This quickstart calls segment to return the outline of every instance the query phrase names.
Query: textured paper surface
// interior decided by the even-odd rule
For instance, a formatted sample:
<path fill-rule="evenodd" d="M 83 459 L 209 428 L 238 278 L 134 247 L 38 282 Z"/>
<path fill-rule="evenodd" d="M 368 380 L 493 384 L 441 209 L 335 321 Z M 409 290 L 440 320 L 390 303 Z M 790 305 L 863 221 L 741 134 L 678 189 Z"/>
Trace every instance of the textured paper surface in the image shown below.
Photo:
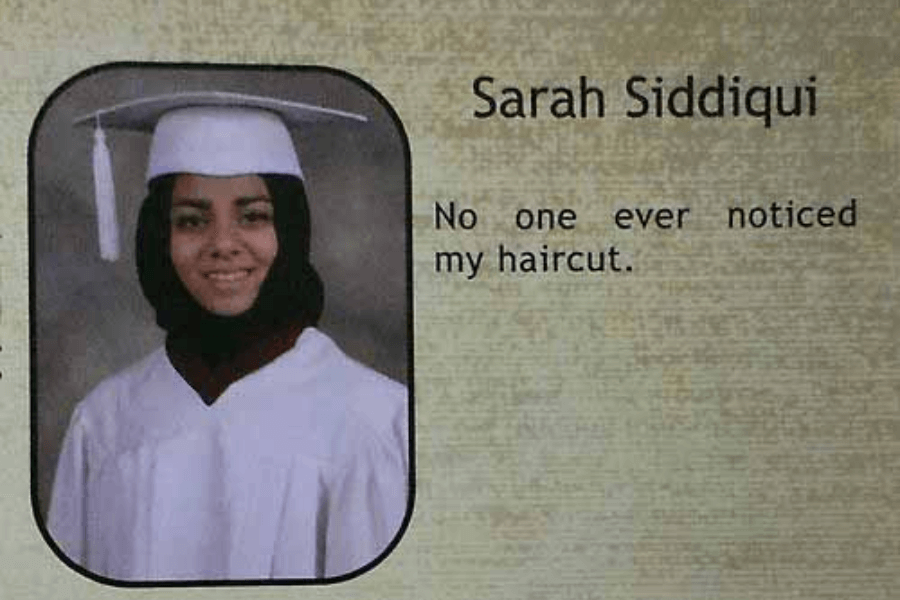
<path fill-rule="evenodd" d="M 4 597 L 355 598 L 893 598 L 900 585 L 900 389 L 897 312 L 900 136 L 900 12 L 895 2 L 835 3 L 809 2 L 417 2 L 152 3 L 84 0 L 75 8 L 48 2 L 0 2 L 0 97 L 2 220 L 0 287 L 0 431 L 3 453 L 0 591 Z M 67 78 L 88 67 L 114 60 L 322 64 L 350 71 L 380 90 L 404 121 L 412 152 L 413 197 L 417 499 L 412 524 L 396 551 L 377 569 L 351 582 L 326 587 L 124 590 L 100 586 L 70 571 L 47 549 L 32 519 L 29 497 L 29 380 L 26 150 L 31 123 L 48 95 Z M 619 115 L 618 87 L 633 72 L 676 79 L 689 72 L 706 76 L 740 74 L 747 82 L 817 78 L 819 114 L 765 128 L 753 120 L 690 121 L 608 118 L 598 121 L 475 121 L 471 81 L 481 73 L 519 84 L 552 84 L 586 75 L 611 89 L 608 110 Z M 499 242 L 524 247 L 544 244 L 586 249 L 618 244 L 635 266 L 631 275 L 518 277 L 486 272 L 473 280 L 433 272 L 435 250 L 494 250 Z M 858 197 L 859 224 L 847 230 L 729 232 L 722 222 L 726 205 L 777 200 L 836 204 Z M 690 226 L 680 232 L 620 232 L 611 223 L 615 207 L 665 204 L 691 206 Z M 520 206 L 569 207 L 579 214 L 574 232 L 519 233 L 511 217 Z M 478 210 L 479 226 L 470 232 L 434 230 L 434 203 L 452 200 Z"/>

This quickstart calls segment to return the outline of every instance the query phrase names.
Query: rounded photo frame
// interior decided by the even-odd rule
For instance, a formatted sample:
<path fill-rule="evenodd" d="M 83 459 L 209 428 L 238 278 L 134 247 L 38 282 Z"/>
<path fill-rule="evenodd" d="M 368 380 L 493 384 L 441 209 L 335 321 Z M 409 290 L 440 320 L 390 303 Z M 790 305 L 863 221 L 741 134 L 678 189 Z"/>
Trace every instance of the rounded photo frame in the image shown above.
<path fill-rule="evenodd" d="M 378 565 L 396 546 L 411 520 L 415 487 L 413 409 L 411 174 L 409 143 L 397 113 L 372 86 L 341 70 L 320 66 L 112 63 L 85 70 L 65 82 L 48 98 L 34 122 L 29 147 L 29 190 L 32 360 L 31 469 L 33 514 L 45 539 L 64 563 L 92 579 L 117 586 L 176 586 L 334 583 L 352 578 Z M 300 163 L 308 250 L 282 259 L 297 237 L 282 219 L 289 204 L 271 198 L 279 258 L 295 267 L 301 255 L 320 278 L 325 303 L 313 317 L 268 318 L 293 301 L 259 305 L 285 288 L 272 265 L 251 309 L 238 315 L 213 314 L 202 330 L 196 324 L 207 317 L 181 319 L 183 329 L 171 328 L 158 303 L 170 293 L 149 294 L 142 266 L 144 215 L 157 181 L 146 165 L 168 149 L 147 121 L 128 128 L 105 110 L 155 99 L 210 94 L 266 99 L 323 110 L 330 117 L 287 126 Z M 115 198 L 119 260 L 101 258 L 104 233 L 102 199 Z M 214 267 L 217 289 L 230 293 L 250 268 L 244 262 L 236 267 Z M 175 214 L 164 210 L 164 248 L 173 254 Z M 170 178 L 179 182 L 196 169 L 172 167 Z M 262 178 L 273 197 L 280 195 L 268 174 Z M 202 174 L 215 183 L 238 174 Z M 219 232 L 233 227 L 225 211 L 220 223 Z M 204 201 L 218 193 L 192 187 Z M 180 202 L 169 187 L 163 204 Z M 214 141 L 206 152 L 216 156 L 222 143 Z M 252 142 L 246 138 L 233 144 L 240 152 Z M 329 111 L 361 119 L 333 118 Z M 226 206 L 243 206 L 244 196 Z M 231 142 L 245 134 L 228 133 Z"/>

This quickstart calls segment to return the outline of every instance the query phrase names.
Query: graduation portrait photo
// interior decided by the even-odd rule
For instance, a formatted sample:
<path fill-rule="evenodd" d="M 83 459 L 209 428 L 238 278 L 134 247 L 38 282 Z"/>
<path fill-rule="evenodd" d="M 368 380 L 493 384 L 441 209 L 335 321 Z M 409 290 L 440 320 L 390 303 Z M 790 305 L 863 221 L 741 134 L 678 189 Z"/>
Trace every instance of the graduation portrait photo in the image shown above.
<path fill-rule="evenodd" d="M 74 75 L 48 98 L 33 124 L 29 147 L 32 386 L 31 410 L 32 508 L 42 533 L 61 560 L 86 576 L 113 585 L 328 582 L 349 578 L 370 569 L 390 554 L 411 519 L 414 488 L 410 196 L 409 147 L 399 116 L 375 89 L 352 75 L 329 68 L 303 67 L 112 63 Z"/>

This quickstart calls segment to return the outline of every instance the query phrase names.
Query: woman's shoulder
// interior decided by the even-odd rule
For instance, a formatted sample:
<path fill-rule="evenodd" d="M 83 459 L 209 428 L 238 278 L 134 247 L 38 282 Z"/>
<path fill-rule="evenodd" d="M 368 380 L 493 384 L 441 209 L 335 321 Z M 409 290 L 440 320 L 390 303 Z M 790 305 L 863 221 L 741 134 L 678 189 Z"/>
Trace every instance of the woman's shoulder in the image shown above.
<path fill-rule="evenodd" d="M 314 403 L 315 419 L 318 428 L 330 424 L 342 433 L 339 437 L 352 434 L 394 447 L 400 442 L 405 446 L 408 405 L 408 391 L 406 386 L 374 370 L 344 353 L 333 340 L 324 333 L 309 327 L 300 337 L 293 351 L 282 364 L 284 375 Z"/>
<path fill-rule="evenodd" d="M 142 385 L 156 376 L 163 370 L 167 363 L 164 347 L 159 347 L 144 357 L 124 368 L 104 378 L 90 391 L 81 404 L 87 408 L 95 404 L 101 404 L 131 388 Z"/>
<path fill-rule="evenodd" d="M 95 429 L 110 425 L 109 421 L 121 414 L 130 399 L 136 397 L 136 391 L 146 388 L 150 384 L 169 378 L 171 369 L 167 368 L 168 364 L 164 348 L 160 347 L 139 360 L 100 381 L 76 407 L 73 416 L 73 421 L 81 421 L 85 426 Z"/>
<path fill-rule="evenodd" d="M 407 394 L 406 386 L 384 375 L 349 356 L 326 334 L 315 328 L 307 328 L 298 339 L 294 349 L 286 358 L 284 366 L 294 374 L 307 372 L 311 375 L 312 385 L 324 385 L 331 389 L 333 393 L 339 393 L 350 401 L 369 403 L 405 403 Z"/>

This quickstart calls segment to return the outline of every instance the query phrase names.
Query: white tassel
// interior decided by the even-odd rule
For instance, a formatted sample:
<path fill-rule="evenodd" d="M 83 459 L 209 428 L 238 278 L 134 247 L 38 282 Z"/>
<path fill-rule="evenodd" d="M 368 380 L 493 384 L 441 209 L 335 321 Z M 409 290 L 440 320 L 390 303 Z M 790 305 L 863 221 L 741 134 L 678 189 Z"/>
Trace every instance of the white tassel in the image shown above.
<path fill-rule="evenodd" d="M 116 212 L 114 186 L 110 153 L 106 143 L 105 136 L 98 119 L 94 134 L 93 163 L 96 208 L 97 212 L 99 240 L 101 257 L 108 261 L 116 261 L 119 256 L 118 226 Z"/>

